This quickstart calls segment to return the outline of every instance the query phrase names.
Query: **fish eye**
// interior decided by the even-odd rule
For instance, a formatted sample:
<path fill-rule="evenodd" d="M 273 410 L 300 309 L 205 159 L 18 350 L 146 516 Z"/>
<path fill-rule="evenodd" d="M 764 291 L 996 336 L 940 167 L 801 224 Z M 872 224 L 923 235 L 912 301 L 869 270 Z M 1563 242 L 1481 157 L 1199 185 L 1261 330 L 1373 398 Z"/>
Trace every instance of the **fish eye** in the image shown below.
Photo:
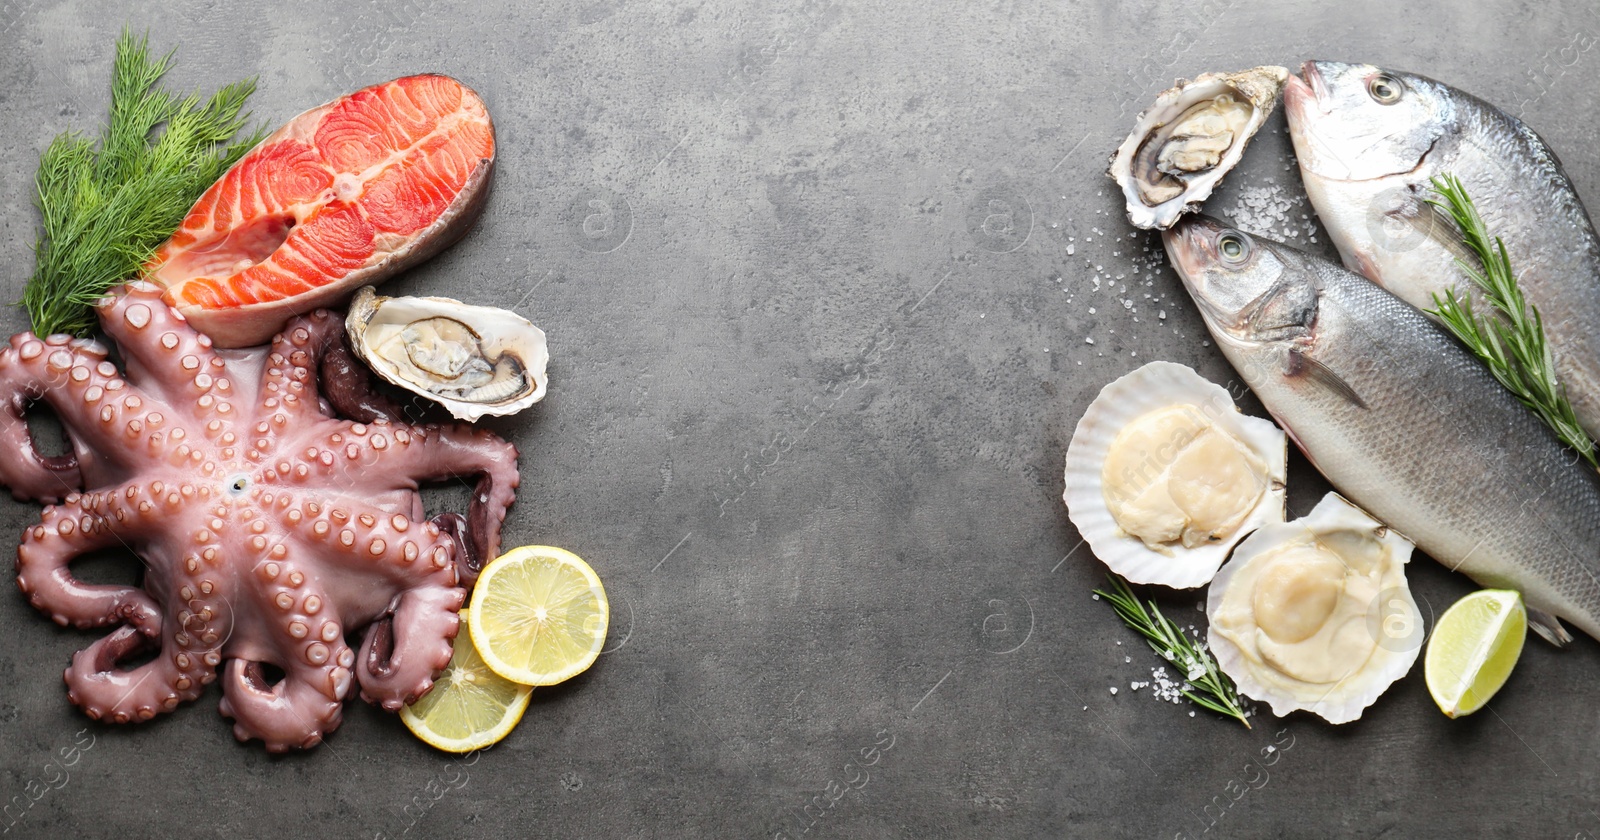
<path fill-rule="evenodd" d="M 1251 253 L 1251 246 L 1249 241 L 1243 234 L 1233 231 L 1227 231 L 1219 236 L 1216 243 L 1217 251 L 1223 262 L 1230 265 L 1238 265 L 1247 261 Z"/>
<path fill-rule="evenodd" d="M 1403 82 L 1389 75 L 1380 73 L 1371 78 L 1368 83 L 1368 90 L 1373 99 L 1380 104 L 1390 105 L 1399 101 L 1405 89 Z"/>

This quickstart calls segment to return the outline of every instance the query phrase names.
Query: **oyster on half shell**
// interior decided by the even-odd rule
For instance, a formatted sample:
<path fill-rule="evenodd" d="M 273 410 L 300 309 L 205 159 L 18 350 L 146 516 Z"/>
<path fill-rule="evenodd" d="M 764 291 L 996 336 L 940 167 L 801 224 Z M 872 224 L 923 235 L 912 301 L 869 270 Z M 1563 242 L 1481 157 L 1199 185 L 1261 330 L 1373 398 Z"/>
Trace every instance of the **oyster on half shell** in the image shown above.
<path fill-rule="evenodd" d="M 509 415 L 540 401 L 546 393 L 548 353 L 545 333 L 521 316 L 504 309 L 470 305 L 444 297 L 379 297 L 370 286 L 362 288 L 351 302 L 346 320 L 347 335 L 356 354 L 384 380 L 443 405 L 456 418 L 473 422 L 483 415 Z"/>
<path fill-rule="evenodd" d="M 1156 103 L 1139 115 L 1133 131 L 1112 156 L 1108 173 L 1122 188 L 1130 222 L 1141 229 L 1166 229 L 1182 215 L 1206 199 L 1221 179 L 1240 159 L 1247 144 L 1276 106 L 1289 73 L 1284 67 L 1263 66 L 1235 73 L 1207 73 L 1190 80 L 1182 80 L 1158 96 Z"/>

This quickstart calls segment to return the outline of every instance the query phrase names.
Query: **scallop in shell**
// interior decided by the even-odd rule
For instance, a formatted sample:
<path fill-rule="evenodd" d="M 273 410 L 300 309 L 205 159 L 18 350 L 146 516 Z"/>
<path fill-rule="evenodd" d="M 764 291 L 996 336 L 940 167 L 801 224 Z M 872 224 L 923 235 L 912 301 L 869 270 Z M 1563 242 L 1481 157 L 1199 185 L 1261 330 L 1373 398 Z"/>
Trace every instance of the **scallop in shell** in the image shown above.
<path fill-rule="evenodd" d="M 1070 518 L 1092 550 L 1111 570 L 1133 582 L 1188 588 L 1206 585 L 1237 542 L 1258 526 L 1283 521 L 1287 436 L 1270 421 L 1241 414 L 1227 391 L 1181 364 L 1154 361 L 1104 387 L 1078 423 L 1065 459 L 1065 500 Z"/>
<path fill-rule="evenodd" d="M 1227 172 L 1238 163 L 1247 144 L 1276 106 L 1290 71 L 1283 67 L 1263 66 L 1236 73 L 1208 73 L 1191 80 L 1183 80 L 1158 96 L 1156 103 L 1139 115 L 1134 130 L 1112 156 L 1108 174 L 1121 185 L 1130 222 L 1141 229 L 1166 229 L 1182 215 L 1205 200 Z"/>
<path fill-rule="evenodd" d="M 1423 623 L 1404 574 L 1414 545 L 1334 493 L 1329 493 L 1304 519 L 1265 526 L 1243 541 L 1214 579 L 1207 599 L 1208 643 L 1218 663 L 1246 696 L 1269 703 L 1276 716 L 1307 709 L 1336 724 L 1352 721 L 1413 666 L 1423 641 Z"/>
<path fill-rule="evenodd" d="M 369 285 L 360 290 L 350 304 L 345 326 L 353 349 L 382 379 L 439 403 L 458 419 L 473 421 L 484 415 L 503 415 L 517 412 L 541 400 L 546 393 L 548 353 L 544 332 L 521 316 L 504 309 L 470 305 L 444 297 L 379 297 Z"/>

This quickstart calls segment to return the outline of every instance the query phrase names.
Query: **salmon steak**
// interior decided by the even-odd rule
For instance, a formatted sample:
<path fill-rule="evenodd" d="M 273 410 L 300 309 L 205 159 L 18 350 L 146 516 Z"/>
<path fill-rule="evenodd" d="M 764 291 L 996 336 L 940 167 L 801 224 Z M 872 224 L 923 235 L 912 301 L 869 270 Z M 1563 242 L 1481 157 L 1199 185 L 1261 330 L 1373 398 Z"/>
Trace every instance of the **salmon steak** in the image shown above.
<path fill-rule="evenodd" d="M 198 199 L 172 237 L 158 249 L 145 268 L 145 278 L 163 287 L 166 300 L 220 347 L 242 347 L 265 343 L 293 316 L 340 303 L 359 287 L 380 282 L 434 255 L 461 237 L 476 219 L 486 202 L 495 149 L 493 126 L 483 101 L 473 90 L 445 75 L 415 75 L 368 87 L 298 115 L 259 144 L 232 167 Z"/>

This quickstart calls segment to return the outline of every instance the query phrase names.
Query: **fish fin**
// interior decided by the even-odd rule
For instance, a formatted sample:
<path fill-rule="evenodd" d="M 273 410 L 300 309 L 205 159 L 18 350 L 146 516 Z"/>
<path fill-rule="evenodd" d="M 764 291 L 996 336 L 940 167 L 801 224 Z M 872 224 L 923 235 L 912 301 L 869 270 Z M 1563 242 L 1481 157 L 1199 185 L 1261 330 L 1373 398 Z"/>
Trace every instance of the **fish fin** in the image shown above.
<path fill-rule="evenodd" d="M 1415 199 L 1417 207 L 1414 213 L 1391 212 L 1391 214 L 1403 219 L 1419 232 L 1431 239 L 1451 253 L 1453 257 L 1469 265 L 1477 265 L 1479 261 L 1477 256 L 1470 251 L 1466 245 L 1461 231 L 1451 217 L 1444 211 L 1421 197 Z"/>
<path fill-rule="evenodd" d="M 1289 372 L 1291 376 L 1303 375 L 1308 380 L 1343 398 L 1359 408 L 1365 409 L 1369 407 L 1352 386 L 1325 364 L 1313 358 L 1297 348 L 1292 348 L 1289 352 L 1290 359 Z"/>
<path fill-rule="evenodd" d="M 1531 606 L 1526 606 L 1528 627 L 1548 642 L 1559 648 L 1564 647 L 1573 640 L 1572 636 L 1561 623 L 1558 617 L 1551 613 Z"/>

